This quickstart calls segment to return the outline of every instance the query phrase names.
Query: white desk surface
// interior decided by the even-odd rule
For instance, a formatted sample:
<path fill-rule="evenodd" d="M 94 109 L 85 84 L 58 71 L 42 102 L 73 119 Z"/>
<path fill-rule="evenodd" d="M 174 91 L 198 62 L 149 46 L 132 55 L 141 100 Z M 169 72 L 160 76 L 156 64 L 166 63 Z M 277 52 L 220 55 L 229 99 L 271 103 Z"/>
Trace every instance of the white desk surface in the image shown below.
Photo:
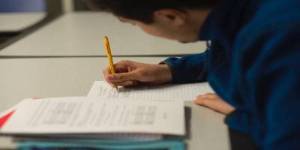
<path fill-rule="evenodd" d="M 36 12 L 34 13 L 0 13 L 0 32 L 18 32 L 23 30 L 37 23 L 46 17 L 46 14 L 42 12 Z"/>
<path fill-rule="evenodd" d="M 121 22 L 115 17 L 110 14 L 98 12 L 78 12 L 76 13 L 68 13 L 64 15 L 17 42 L 0 51 L 0 55 L 21 56 L 65 56 L 104 55 L 102 43 L 104 35 L 107 35 L 110 39 L 111 45 L 114 55 L 130 56 L 131 55 L 166 55 L 187 54 L 203 52 L 206 48 L 205 42 L 198 42 L 190 44 L 183 44 L 178 42 L 155 37 L 147 34 L 137 27 Z"/>
<path fill-rule="evenodd" d="M 86 95 L 95 80 L 102 80 L 102 75 L 101 71 L 106 65 L 106 58 L 53 58 L 49 59 L 0 59 L 0 68 L 1 72 L 0 79 L 0 111 L 3 111 L 17 103 L 24 98 L 37 97 L 48 97 L 71 96 L 82 96 Z M 185 104 L 191 107 L 191 138 L 187 141 L 189 150 L 209 149 L 210 150 L 229 150 L 229 145 L 227 127 L 223 122 L 224 116 L 206 108 L 195 105 L 189 102 Z M 6 138 L 0 137 L 0 149 L 14 149 L 15 145 L 10 138 Z M 158 57 L 154 58 L 147 57 L 149 58 L 121 58 L 151 63 L 158 62 L 163 59 Z"/>

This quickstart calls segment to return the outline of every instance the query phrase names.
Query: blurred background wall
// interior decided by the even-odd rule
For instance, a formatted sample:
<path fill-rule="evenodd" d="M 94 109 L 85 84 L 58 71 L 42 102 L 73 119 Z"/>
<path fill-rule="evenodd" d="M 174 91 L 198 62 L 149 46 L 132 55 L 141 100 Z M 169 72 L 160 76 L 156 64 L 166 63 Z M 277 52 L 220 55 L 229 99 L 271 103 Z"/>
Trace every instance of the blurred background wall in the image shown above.
<path fill-rule="evenodd" d="M 44 0 L 0 0 L 0 12 L 41 12 L 46 10 L 46 4 Z"/>
<path fill-rule="evenodd" d="M 3 12 L 38 12 L 49 11 L 49 9 L 52 13 L 56 12 L 61 13 L 61 12 L 80 11 L 89 11 L 89 10 L 84 1 L 85 0 L 0 0 L 0 13 Z"/>

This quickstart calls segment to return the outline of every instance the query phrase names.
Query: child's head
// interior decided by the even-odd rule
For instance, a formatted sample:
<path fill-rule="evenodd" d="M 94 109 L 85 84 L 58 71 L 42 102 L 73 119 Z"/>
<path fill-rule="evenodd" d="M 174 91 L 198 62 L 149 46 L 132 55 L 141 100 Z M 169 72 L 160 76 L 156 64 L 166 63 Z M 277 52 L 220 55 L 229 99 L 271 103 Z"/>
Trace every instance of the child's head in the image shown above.
<path fill-rule="evenodd" d="M 182 42 L 192 42 L 198 40 L 198 33 L 201 26 L 208 13 L 209 9 L 214 6 L 221 0 L 88 0 L 89 4 L 94 8 L 98 10 L 110 12 L 117 16 L 121 21 L 133 24 L 138 26 L 148 33 L 157 36 L 175 40 Z"/>

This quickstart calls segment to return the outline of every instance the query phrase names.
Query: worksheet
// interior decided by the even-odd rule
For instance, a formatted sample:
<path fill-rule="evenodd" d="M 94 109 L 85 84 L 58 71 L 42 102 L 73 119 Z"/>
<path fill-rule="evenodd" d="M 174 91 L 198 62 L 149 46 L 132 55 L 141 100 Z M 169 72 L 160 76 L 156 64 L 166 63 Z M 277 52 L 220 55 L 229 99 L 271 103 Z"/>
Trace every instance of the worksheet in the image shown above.
<path fill-rule="evenodd" d="M 159 99 L 163 100 L 184 101 L 191 101 L 195 99 L 198 95 L 208 93 L 214 92 L 213 91 L 207 83 L 203 83 L 181 84 L 173 84 L 158 86 L 147 87 L 129 88 L 125 88 L 119 87 L 118 91 L 110 85 L 104 81 L 95 81 L 93 85 L 88 94 L 89 97 L 93 97 L 116 98 L 126 98 L 144 100 L 148 100 Z"/>
<path fill-rule="evenodd" d="M 105 100 L 101 97 L 66 97 L 64 98 L 49 98 L 38 100 L 34 100 L 30 99 L 22 101 L 18 106 L 15 112 L 1 130 L 2 133 L 11 134 L 92 134 L 125 133 L 137 133 L 158 134 L 185 135 L 184 106 L 183 102 L 173 101 L 162 101 L 158 100 L 150 101 L 143 101 L 127 99 L 115 99 Z"/>

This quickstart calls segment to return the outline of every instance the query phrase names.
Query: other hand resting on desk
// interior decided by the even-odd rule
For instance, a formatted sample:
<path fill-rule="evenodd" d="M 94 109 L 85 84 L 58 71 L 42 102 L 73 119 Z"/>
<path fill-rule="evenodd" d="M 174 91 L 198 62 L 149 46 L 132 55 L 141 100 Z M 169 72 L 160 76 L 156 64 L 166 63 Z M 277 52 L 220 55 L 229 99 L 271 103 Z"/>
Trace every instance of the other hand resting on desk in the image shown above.
<path fill-rule="evenodd" d="M 235 109 L 235 108 L 226 102 L 221 98 L 217 95 L 213 93 L 208 93 L 206 94 L 200 95 L 194 100 L 194 104 L 195 103 L 199 105 L 207 107 L 213 110 L 223 114 L 227 115 L 234 111 Z"/>

